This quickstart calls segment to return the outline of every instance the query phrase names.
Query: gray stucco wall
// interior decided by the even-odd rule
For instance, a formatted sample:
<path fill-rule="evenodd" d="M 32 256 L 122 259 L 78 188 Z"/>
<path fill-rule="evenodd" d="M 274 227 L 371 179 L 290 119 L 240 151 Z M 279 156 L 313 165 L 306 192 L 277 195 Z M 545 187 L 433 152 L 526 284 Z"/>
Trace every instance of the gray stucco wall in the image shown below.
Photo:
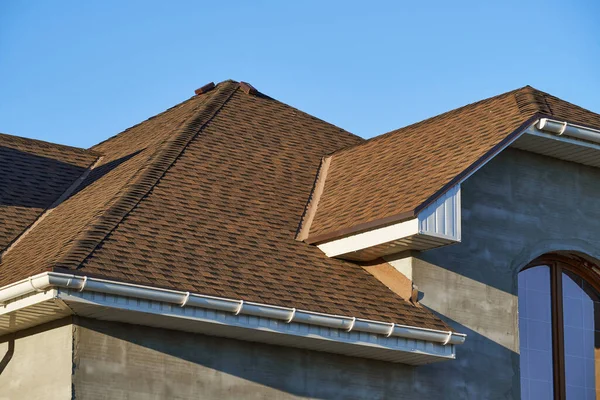
<path fill-rule="evenodd" d="M 458 348 L 456 362 L 429 366 L 418 370 L 417 381 L 431 373 L 443 373 L 446 381 L 451 382 L 456 391 L 450 398 L 505 399 L 519 399 L 519 384 L 517 276 L 519 270 L 530 261 L 547 252 L 564 250 L 587 254 L 595 258 L 600 257 L 600 170 L 509 148 L 467 180 L 462 187 L 462 243 L 421 253 L 413 268 L 413 279 L 423 293 L 422 303 L 446 318 L 457 330 L 469 334 L 466 344 Z"/>
<path fill-rule="evenodd" d="M 600 170 L 510 149 L 493 160 L 462 185 L 463 243 L 421 253 L 414 264 L 413 277 L 423 294 L 422 303 L 438 313 L 459 331 L 469 334 L 466 344 L 457 348 L 457 360 L 417 368 L 369 360 L 131 325 L 79 319 L 74 329 L 74 394 L 77 399 L 223 399 L 231 398 L 268 399 L 316 398 L 320 399 L 351 398 L 376 399 L 519 399 L 517 300 L 517 274 L 520 268 L 534 258 L 549 251 L 564 250 L 581 252 L 600 258 L 600 230 L 595 221 L 600 220 Z"/>
<path fill-rule="evenodd" d="M 105 399 L 289 399 L 305 398 L 326 399 L 413 399 L 412 393 L 406 391 L 408 383 L 413 380 L 414 368 L 406 366 L 298 349 L 287 348 L 181 332 L 123 324 L 81 319 L 75 331 L 75 362 L 77 366 L 74 377 L 75 396 L 78 400 Z"/>
<path fill-rule="evenodd" d="M 57 321 L 11 335 L 0 337 L 0 400 L 14 400 L 18 399 L 37 400 L 62 400 L 71 399 L 72 351 L 72 327 L 67 320 Z"/>

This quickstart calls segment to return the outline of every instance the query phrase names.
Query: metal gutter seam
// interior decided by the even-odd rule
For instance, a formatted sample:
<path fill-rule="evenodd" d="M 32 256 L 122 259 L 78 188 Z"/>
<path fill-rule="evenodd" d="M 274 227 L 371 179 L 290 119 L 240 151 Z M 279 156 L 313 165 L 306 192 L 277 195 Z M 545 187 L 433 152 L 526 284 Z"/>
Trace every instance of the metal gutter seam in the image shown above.
<path fill-rule="evenodd" d="M 563 121 L 556 120 L 548 118 L 541 118 L 536 125 L 537 129 L 560 136 L 564 136 L 596 143 L 600 143 L 600 130 L 595 129 L 582 126 Z"/>
<path fill-rule="evenodd" d="M 393 336 L 409 339 L 435 342 L 443 345 L 452 344 L 463 344 L 466 338 L 466 334 L 410 326 L 337 315 L 327 314 L 284 307 L 190 293 L 186 292 L 125 283 L 62 273 L 52 272 L 45 272 L 0 288 L 0 304 L 4 305 L 11 300 L 34 292 L 45 291 L 52 288 L 61 288 L 102 293 L 168 303 L 183 307 L 195 307 L 230 312 L 234 314 L 243 314 L 279 320 L 288 323 L 293 322 L 351 331 L 356 331 L 381 335 L 387 337 Z"/>

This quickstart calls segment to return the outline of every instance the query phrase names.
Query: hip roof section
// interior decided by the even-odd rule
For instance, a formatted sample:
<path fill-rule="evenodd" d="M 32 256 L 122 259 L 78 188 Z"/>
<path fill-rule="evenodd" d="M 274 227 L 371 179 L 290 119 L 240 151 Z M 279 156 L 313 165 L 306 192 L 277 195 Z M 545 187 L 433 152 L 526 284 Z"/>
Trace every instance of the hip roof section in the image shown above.
<path fill-rule="evenodd" d="M 70 187 L 99 156 L 94 152 L 82 149 L 12 136 L 0 133 L 0 253 L 16 240 L 23 231 L 28 227 Z"/>
<path fill-rule="evenodd" d="M 470 172 L 493 156 L 495 151 L 538 116 L 550 116 L 592 127 L 600 127 L 600 115 L 530 87 L 530 85 L 504 94 L 480 101 L 374 138 L 356 146 L 340 150 L 331 154 L 323 188 L 319 200 L 309 204 L 308 214 L 314 215 L 310 227 L 303 227 L 308 243 L 318 243 L 412 218 Z"/>
<path fill-rule="evenodd" d="M 434 329 L 449 330 L 446 324 L 426 309 L 398 296 L 359 265 L 329 258 L 316 247 L 294 239 L 322 157 L 339 149 L 360 144 L 363 139 L 232 81 L 226 81 L 92 148 L 103 157 L 82 184 L 5 254 L 0 265 L 0 286 L 45 271 L 67 271 L 77 274 L 247 301 Z"/>

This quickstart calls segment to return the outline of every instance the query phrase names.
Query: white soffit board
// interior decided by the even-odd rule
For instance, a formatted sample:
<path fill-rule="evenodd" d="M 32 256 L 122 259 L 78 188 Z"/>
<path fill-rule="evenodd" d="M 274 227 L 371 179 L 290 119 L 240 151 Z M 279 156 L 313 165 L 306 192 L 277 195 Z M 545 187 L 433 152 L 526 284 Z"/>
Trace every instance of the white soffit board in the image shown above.
<path fill-rule="evenodd" d="M 461 229 L 460 225 L 461 217 L 460 185 L 456 185 L 418 214 L 416 218 L 323 243 L 317 246 L 328 256 L 344 258 L 347 254 L 349 259 L 372 259 L 397 252 L 411 249 L 422 250 L 461 241 Z M 418 248 L 414 244 L 419 243 Z M 428 243 L 424 247 L 422 243 Z"/>
<path fill-rule="evenodd" d="M 145 325 L 282 345 L 418 365 L 448 359 L 455 358 L 455 345 L 464 343 L 466 335 L 460 333 L 338 315 L 327 314 L 291 308 L 217 297 L 62 273 L 46 272 L 0 288 L 0 335 L 22 329 L 73 314 L 93 318 Z"/>
<path fill-rule="evenodd" d="M 38 292 L 30 295 L 22 296 L 4 305 L 0 306 L 0 336 L 19 331 L 68 316 L 72 315 L 72 311 L 57 297 L 58 291 L 53 289 L 43 292 Z"/>
<path fill-rule="evenodd" d="M 511 147 L 555 158 L 577 163 L 600 168 L 600 145 L 593 143 L 564 136 L 560 136 L 553 134 L 541 131 L 534 126 L 532 126 L 520 137 L 511 145 Z"/>
<path fill-rule="evenodd" d="M 185 307 L 153 301 L 89 292 L 81 292 L 73 290 L 61 290 L 60 296 L 76 315 L 97 319 L 151 326 L 255 342 L 259 342 L 313 350 L 415 365 L 420 365 L 455 358 L 455 345 L 436 343 L 397 337 L 390 337 L 362 332 L 348 332 L 344 329 L 313 326 L 301 323 L 280 321 L 251 315 L 236 315 L 228 312 L 192 307 Z"/>

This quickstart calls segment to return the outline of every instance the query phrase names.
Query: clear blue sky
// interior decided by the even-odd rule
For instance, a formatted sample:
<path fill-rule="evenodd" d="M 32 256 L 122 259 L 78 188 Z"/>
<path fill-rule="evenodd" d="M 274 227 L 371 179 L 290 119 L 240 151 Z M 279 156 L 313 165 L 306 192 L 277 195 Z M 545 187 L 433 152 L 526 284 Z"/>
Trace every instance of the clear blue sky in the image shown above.
<path fill-rule="evenodd" d="M 366 138 L 415 122 L 456 107 L 528 84 L 600 113 L 600 2 L 596 0 L 466 2 L 444 1 L 393 1 L 389 2 L 261 1 L 21 1 L 1 0 L 0 5 L 0 132 L 82 147 L 88 147 L 193 95 L 193 90 L 209 82 L 230 79 L 249 81 L 260 91 Z"/>

